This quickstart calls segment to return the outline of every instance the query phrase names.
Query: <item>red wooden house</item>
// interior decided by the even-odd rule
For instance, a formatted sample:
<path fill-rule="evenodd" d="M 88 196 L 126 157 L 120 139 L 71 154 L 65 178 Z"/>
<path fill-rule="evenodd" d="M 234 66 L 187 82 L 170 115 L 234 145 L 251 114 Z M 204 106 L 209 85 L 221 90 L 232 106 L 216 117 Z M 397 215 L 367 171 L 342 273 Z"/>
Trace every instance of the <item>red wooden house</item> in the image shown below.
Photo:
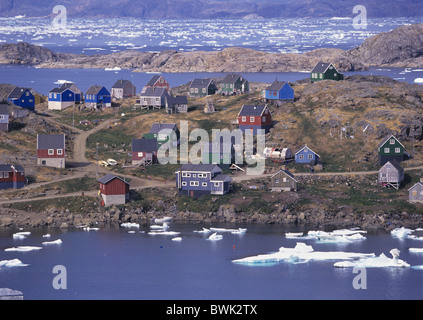
<path fill-rule="evenodd" d="M 165 88 L 167 91 L 167 93 L 170 93 L 170 86 L 169 84 L 162 75 L 154 75 L 146 85 L 143 89 L 142 92 L 143 93 L 145 92 L 146 88 Z"/>
<path fill-rule="evenodd" d="M 0 189 L 7 189 L 11 188 L 16 189 L 24 187 L 26 180 L 25 176 L 25 172 L 22 166 L 18 165 L 0 164 Z"/>
<path fill-rule="evenodd" d="M 114 204 L 125 204 L 128 199 L 129 201 L 129 195 L 130 189 L 129 191 L 130 184 L 127 182 L 116 176 L 111 174 L 108 174 L 97 180 L 99 183 L 100 193 L 103 199 L 106 206 Z"/>
<path fill-rule="evenodd" d="M 59 135 L 37 135 L 37 164 L 42 166 L 46 166 L 60 168 L 65 168 L 65 137 L 64 133 Z"/>
<path fill-rule="evenodd" d="M 272 117 L 267 105 L 243 105 L 238 115 L 238 123 L 239 127 L 245 134 L 249 129 L 253 134 L 257 134 L 257 129 L 263 129 L 267 134 L 272 124 Z"/>
<path fill-rule="evenodd" d="M 132 139 L 132 166 L 143 165 L 148 165 L 157 163 L 158 144 L 157 139 L 153 138 L 154 139 L 148 139 L 142 138 L 144 139 Z"/>

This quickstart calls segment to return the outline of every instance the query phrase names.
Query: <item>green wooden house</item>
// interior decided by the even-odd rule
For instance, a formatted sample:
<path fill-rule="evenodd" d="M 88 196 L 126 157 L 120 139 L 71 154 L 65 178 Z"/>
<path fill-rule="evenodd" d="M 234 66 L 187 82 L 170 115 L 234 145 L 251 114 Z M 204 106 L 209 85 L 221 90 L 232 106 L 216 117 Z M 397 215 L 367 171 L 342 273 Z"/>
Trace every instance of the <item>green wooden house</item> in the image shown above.
<path fill-rule="evenodd" d="M 398 162 L 404 161 L 405 147 L 394 135 L 390 135 L 386 137 L 379 143 L 378 148 L 379 164 L 383 166 L 386 162 L 395 160 Z"/>
<path fill-rule="evenodd" d="M 151 128 L 149 132 L 143 135 L 143 138 L 148 139 L 157 139 L 158 147 L 159 148 L 165 143 L 169 141 L 171 138 L 171 134 L 176 134 L 176 143 L 174 138 L 174 142 L 176 147 L 180 138 L 180 134 L 176 124 L 172 123 L 154 123 Z"/>
<path fill-rule="evenodd" d="M 204 97 L 206 96 L 215 94 L 217 90 L 217 87 L 213 79 L 209 78 L 205 78 L 203 79 L 194 79 L 191 83 L 189 89 L 189 95 L 192 97 Z"/>
<path fill-rule="evenodd" d="M 222 94 L 225 95 L 232 95 L 241 94 L 249 92 L 249 82 L 245 78 L 240 75 L 234 74 L 227 74 L 220 84 L 220 89 Z"/>
<path fill-rule="evenodd" d="M 325 80 L 333 80 L 337 81 L 345 79 L 344 78 L 343 74 L 338 72 L 336 68 L 334 67 L 332 63 L 327 63 L 319 62 L 314 68 L 311 73 L 311 82 L 313 82 Z"/>

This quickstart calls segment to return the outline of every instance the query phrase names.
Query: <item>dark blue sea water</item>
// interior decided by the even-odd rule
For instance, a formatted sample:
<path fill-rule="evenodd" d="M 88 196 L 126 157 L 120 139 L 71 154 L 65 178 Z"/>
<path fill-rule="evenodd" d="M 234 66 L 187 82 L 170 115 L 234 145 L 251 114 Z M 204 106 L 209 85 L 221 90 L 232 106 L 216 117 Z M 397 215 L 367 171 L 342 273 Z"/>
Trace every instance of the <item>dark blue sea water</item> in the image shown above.
<path fill-rule="evenodd" d="M 172 241 L 173 236 L 148 235 L 149 227 L 142 227 L 134 233 L 128 233 L 128 229 L 116 227 L 87 232 L 82 230 L 66 231 L 55 229 L 35 229 L 30 236 L 23 240 L 13 240 L 12 235 L 14 230 L 0 229 L 0 260 L 19 259 L 30 266 L 20 267 L 0 268 L 0 287 L 7 287 L 22 291 L 26 299 L 152 299 L 156 300 L 179 299 L 207 300 L 212 299 L 258 300 L 291 299 L 423 299 L 423 271 L 410 268 L 367 268 L 367 289 L 356 290 L 353 286 L 354 273 L 351 268 L 334 268 L 334 261 L 312 261 L 300 264 L 284 263 L 256 266 L 249 266 L 232 263 L 231 260 L 278 251 L 279 247 L 294 247 L 298 241 L 284 238 L 284 233 L 288 231 L 308 231 L 302 228 L 273 225 L 245 225 L 247 232 L 241 236 L 223 232 L 223 239 L 215 242 L 207 240 L 208 235 L 193 233 L 205 225 L 171 224 L 170 230 L 181 232 L 182 242 Z M 409 253 L 409 247 L 423 247 L 423 242 L 418 240 L 393 238 L 389 233 L 373 232 L 365 234 L 367 239 L 347 244 L 318 243 L 314 240 L 304 240 L 317 251 L 339 251 L 384 254 L 390 257 L 389 250 L 397 247 L 401 252 L 400 258 L 412 265 L 423 265 L 423 254 Z M 53 286 L 53 279 L 60 274 L 52 273 L 55 265 L 66 267 L 66 289 L 56 290 Z M 17 246 L 42 246 L 42 250 L 27 252 L 5 252 L 4 249 Z M 61 239 L 63 244 L 44 246 L 42 242 Z M 48 240 L 41 236 L 48 232 L 52 235 Z M 228 225 L 218 227 L 240 227 Z"/>

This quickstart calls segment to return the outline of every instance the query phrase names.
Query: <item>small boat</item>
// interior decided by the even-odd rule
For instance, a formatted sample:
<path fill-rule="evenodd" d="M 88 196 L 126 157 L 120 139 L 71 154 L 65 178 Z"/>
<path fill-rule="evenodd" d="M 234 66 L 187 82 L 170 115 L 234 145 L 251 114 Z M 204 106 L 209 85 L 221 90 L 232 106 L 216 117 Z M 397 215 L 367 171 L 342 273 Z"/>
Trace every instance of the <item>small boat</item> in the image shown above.
<path fill-rule="evenodd" d="M 118 164 L 116 160 L 112 159 L 108 159 L 107 162 L 109 165 L 114 166 Z"/>
<path fill-rule="evenodd" d="M 99 165 L 102 166 L 106 167 L 109 166 L 109 163 L 105 161 L 99 161 Z"/>

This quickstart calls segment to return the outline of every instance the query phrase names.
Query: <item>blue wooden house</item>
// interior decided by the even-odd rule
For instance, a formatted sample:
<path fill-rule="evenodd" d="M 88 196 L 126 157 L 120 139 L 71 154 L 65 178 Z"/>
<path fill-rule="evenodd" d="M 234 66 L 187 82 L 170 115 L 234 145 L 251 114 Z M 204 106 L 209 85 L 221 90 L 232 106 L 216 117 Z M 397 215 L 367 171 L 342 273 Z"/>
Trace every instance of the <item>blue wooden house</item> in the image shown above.
<path fill-rule="evenodd" d="M 264 99 L 267 101 L 274 101 L 276 100 L 286 102 L 290 101 L 294 101 L 294 91 L 292 87 L 290 86 L 288 82 L 284 81 L 279 81 L 275 80 L 270 86 L 265 89 L 264 94 Z"/>
<path fill-rule="evenodd" d="M 48 100 L 48 110 L 62 110 L 67 108 L 73 105 L 81 103 L 82 97 L 82 93 L 79 89 L 75 84 L 70 82 L 66 82 L 59 87 L 53 89 L 49 91 Z"/>
<path fill-rule="evenodd" d="M 17 106 L 33 111 L 35 110 L 35 98 L 33 94 L 31 93 L 31 89 L 27 88 L 15 87 L 12 91 L 7 98 L 7 101 L 11 102 Z"/>
<path fill-rule="evenodd" d="M 187 195 L 193 197 L 199 197 L 206 194 L 221 195 L 228 193 L 232 187 L 232 178 L 227 175 L 222 175 L 222 170 L 217 164 L 183 164 L 179 170 L 175 172 L 176 176 L 176 186 L 178 189 L 180 195 Z"/>
<path fill-rule="evenodd" d="M 295 163 L 298 164 L 315 164 L 320 161 L 319 160 L 320 156 L 312 150 L 306 145 L 303 145 L 295 154 Z"/>
<path fill-rule="evenodd" d="M 99 86 L 95 85 L 96 86 L 92 86 L 86 91 L 85 96 L 85 103 L 86 107 L 97 109 L 108 107 L 111 107 L 111 95 L 109 91 L 103 86 Z"/>

